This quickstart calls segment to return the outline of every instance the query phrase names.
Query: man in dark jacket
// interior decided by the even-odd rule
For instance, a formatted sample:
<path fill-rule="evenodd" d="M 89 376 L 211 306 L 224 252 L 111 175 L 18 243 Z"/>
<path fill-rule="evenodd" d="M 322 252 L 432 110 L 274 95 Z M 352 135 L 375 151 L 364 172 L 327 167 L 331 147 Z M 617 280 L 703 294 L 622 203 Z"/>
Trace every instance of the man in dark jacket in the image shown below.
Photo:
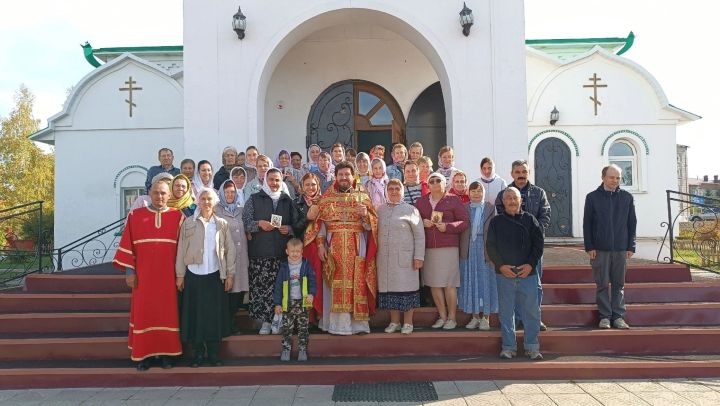
<path fill-rule="evenodd" d="M 529 166 L 526 160 L 517 160 L 512 163 L 511 174 L 513 181 L 508 187 L 515 187 L 520 191 L 522 200 L 522 211 L 527 212 L 535 217 L 541 226 L 544 234 L 550 223 L 551 208 L 547 198 L 546 192 L 541 188 L 532 184 L 529 180 Z M 543 293 L 541 281 L 542 273 L 542 256 L 537 263 L 536 270 L 538 277 L 537 300 L 538 306 L 542 305 Z M 503 190 L 498 195 L 495 203 L 498 215 L 503 213 L 505 209 L 503 203 Z M 518 328 L 522 328 L 522 313 L 516 307 L 516 320 L 518 320 Z M 542 332 L 546 330 L 545 324 L 541 321 L 540 323 Z"/>
<path fill-rule="evenodd" d="M 624 286 L 627 260 L 634 254 L 636 245 L 636 228 L 637 222 L 634 205 L 633 196 L 627 191 L 620 189 L 621 168 L 613 164 L 602 168 L 602 183 L 597 189 L 586 196 L 583 224 L 584 246 L 589 255 L 596 285 L 596 300 L 600 318 L 599 327 L 606 329 L 612 325 L 620 329 L 629 329 L 628 325 L 624 320 L 626 311 L 624 297 Z M 613 285 L 608 295 L 608 284 Z"/>
<path fill-rule="evenodd" d="M 232 146 L 228 146 L 223 149 L 222 156 L 222 160 L 223 166 L 218 170 L 214 176 L 213 181 L 213 185 L 214 189 L 219 190 L 223 183 L 230 178 L 230 172 L 236 165 L 237 154 L 237 150 Z"/>
<path fill-rule="evenodd" d="M 493 218 L 489 226 L 486 244 L 487 252 L 497 274 L 497 284 L 499 303 L 499 315 L 502 337 L 502 348 L 500 358 L 509 359 L 516 355 L 517 347 L 515 332 L 515 308 L 518 303 L 524 317 L 524 346 L 527 356 L 534 360 L 541 360 L 538 337 L 540 329 L 540 307 L 537 302 L 538 277 L 536 266 L 543 254 L 544 237 L 542 228 L 535 217 L 521 209 L 521 193 L 516 187 L 509 187 L 503 192 L 504 213 Z"/>

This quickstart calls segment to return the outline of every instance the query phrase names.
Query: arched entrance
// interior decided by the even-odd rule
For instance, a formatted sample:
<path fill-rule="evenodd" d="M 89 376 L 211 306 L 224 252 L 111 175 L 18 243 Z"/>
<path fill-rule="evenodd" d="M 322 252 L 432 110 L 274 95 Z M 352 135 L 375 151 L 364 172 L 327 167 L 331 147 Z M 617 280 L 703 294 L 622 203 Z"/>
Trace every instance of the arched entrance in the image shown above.
<path fill-rule="evenodd" d="M 437 153 L 442 146 L 447 145 L 447 135 L 445 105 L 444 99 L 440 82 L 436 82 L 425 89 L 417 98 L 414 102 L 408 115 L 406 134 L 406 140 L 408 145 L 417 141 L 423 144 L 425 156 L 435 157 Z"/>
<path fill-rule="evenodd" d="M 572 191 L 571 160 L 570 148 L 561 139 L 552 137 L 541 141 L 537 146 L 534 153 L 535 173 L 535 180 L 537 185 L 545 190 L 551 207 L 551 221 L 545 236 L 552 237 L 572 237 Z"/>
<path fill-rule="evenodd" d="M 386 146 L 386 151 L 390 151 L 394 143 L 405 143 L 405 120 L 401 109 L 394 97 L 382 87 L 374 83 L 360 80 L 346 80 L 332 85 L 320 94 L 311 107 L 307 123 L 306 146 L 317 144 L 327 152 L 334 143 L 342 143 L 345 147 L 367 152 L 373 146 L 379 144 Z"/>

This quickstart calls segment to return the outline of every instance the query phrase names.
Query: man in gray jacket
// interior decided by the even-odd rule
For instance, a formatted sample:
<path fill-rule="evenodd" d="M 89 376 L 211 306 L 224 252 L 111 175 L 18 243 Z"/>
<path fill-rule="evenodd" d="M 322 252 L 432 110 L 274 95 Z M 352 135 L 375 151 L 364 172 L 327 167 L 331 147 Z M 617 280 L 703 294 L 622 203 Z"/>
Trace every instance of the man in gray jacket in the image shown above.
<path fill-rule="evenodd" d="M 617 329 L 629 329 L 628 325 L 624 320 L 626 311 L 624 297 L 624 286 L 627 260 L 634 254 L 636 245 L 636 217 L 633 196 L 627 191 L 620 189 L 621 168 L 613 164 L 602 168 L 602 183 L 597 189 L 586 196 L 583 224 L 585 250 L 589 255 L 596 285 L 596 300 L 600 318 L 599 327 L 605 329 L 611 328 L 611 323 Z M 613 285 L 609 293 L 608 285 Z"/>
<path fill-rule="evenodd" d="M 508 187 L 515 187 L 520 191 L 522 200 L 522 211 L 526 212 L 534 216 L 540 225 L 543 231 L 543 237 L 550 223 L 551 208 L 547 198 L 546 192 L 541 188 L 532 184 L 529 180 L 529 163 L 525 160 L 517 160 L 512 163 L 511 174 L 513 181 Z M 542 256 L 536 266 L 536 272 L 538 276 L 538 307 L 542 305 L 543 293 L 541 280 L 542 274 Z M 502 215 L 504 212 L 503 198 L 504 188 L 498 195 L 495 203 L 498 215 Z M 522 327 L 522 314 L 517 306 L 515 316 L 518 329 Z M 540 325 L 541 332 L 547 329 L 541 320 Z"/>

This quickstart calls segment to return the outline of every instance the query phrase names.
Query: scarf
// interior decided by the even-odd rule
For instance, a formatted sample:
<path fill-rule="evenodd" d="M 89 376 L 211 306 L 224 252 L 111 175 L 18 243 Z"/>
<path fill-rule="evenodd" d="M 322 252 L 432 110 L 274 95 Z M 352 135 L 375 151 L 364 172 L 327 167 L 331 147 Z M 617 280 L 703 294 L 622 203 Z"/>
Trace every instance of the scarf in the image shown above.
<path fill-rule="evenodd" d="M 482 221 L 486 202 L 482 201 L 478 203 L 470 203 L 470 207 L 475 209 L 475 213 L 471 225 L 471 231 L 472 241 L 475 241 L 478 236 L 482 233 L 483 229 L 483 221 Z"/>
<path fill-rule="evenodd" d="M 280 199 L 281 195 L 288 188 L 282 180 L 282 173 L 279 169 L 275 168 L 269 168 L 265 175 L 261 190 L 262 190 L 271 198 L 273 202 L 273 206 L 276 206 L 279 199 Z M 277 191 L 271 191 L 267 183 L 268 174 L 272 172 L 277 172 L 281 177 L 280 186 Z"/>
<path fill-rule="evenodd" d="M 371 190 L 371 200 L 376 208 L 381 205 L 387 201 L 386 196 L 386 187 L 389 180 L 386 171 L 386 165 L 383 159 L 376 158 L 371 161 L 371 167 L 377 162 L 381 163 L 383 170 L 383 176 L 379 179 L 374 177 L 374 175 L 368 179 L 368 184 L 374 186 L 371 188 L 366 188 Z"/>
<path fill-rule="evenodd" d="M 431 180 L 434 176 L 440 180 L 443 190 L 446 190 L 446 186 L 447 182 L 446 178 L 440 173 L 438 172 L 434 172 L 429 175 L 428 180 L 428 186 Z M 442 196 L 438 201 L 434 201 L 432 197 L 432 194 L 428 194 L 428 197 L 431 204 L 433 210 L 435 210 L 435 207 L 440 200 L 442 200 Z"/>
<path fill-rule="evenodd" d="M 405 194 L 405 190 L 404 186 L 400 183 L 400 200 L 396 203 L 390 202 L 389 200 L 385 200 L 388 205 L 396 206 L 402 204 L 404 201 Z M 389 184 L 389 181 L 385 186 L 385 195 L 388 196 L 388 193 L 387 188 Z"/>
<path fill-rule="evenodd" d="M 247 177 L 247 173 L 245 169 L 241 167 L 236 167 L 231 170 L 230 176 L 231 181 L 233 176 L 236 172 L 242 172 L 245 177 L 245 182 L 241 188 L 236 188 L 237 193 L 236 202 L 239 206 L 244 207 L 244 189 L 248 182 Z"/>
<path fill-rule="evenodd" d="M 218 194 L 219 196 L 219 205 L 221 206 L 228 212 L 233 216 L 235 216 L 236 209 L 240 206 L 238 197 L 240 194 L 236 188 L 236 193 L 234 201 L 227 201 L 224 192 L 226 184 L 231 183 L 234 189 L 235 186 L 231 179 L 227 179 L 221 186 Z"/>
<path fill-rule="evenodd" d="M 184 209 L 191 206 L 194 202 L 192 191 L 192 186 L 190 180 L 186 176 L 182 174 L 178 174 L 173 178 L 172 182 L 173 186 L 176 181 L 183 181 L 187 184 L 187 189 L 184 195 L 179 198 L 175 198 L 173 194 L 168 200 L 167 205 L 170 207 L 180 210 Z"/>
<path fill-rule="evenodd" d="M 199 175 L 199 170 L 195 174 L 192 181 L 192 185 L 196 192 L 198 192 L 202 189 L 207 187 L 213 189 L 213 185 L 212 176 L 206 185 L 205 185 Z"/>
<path fill-rule="evenodd" d="M 355 167 L 359 169 L 358 163 L 359 161 L 364 160 L 368 162 L 368 171 L 365 173 L 359 173 L 359 171 L 356 175 L 359 179 L 363 176 L 370 176 L 370 166 L 371 168 L 370 160 L 369 156 L 365 153 L 363 152 L 359 152 L 355 159 Z"/>
<path fill-rule="evenodd" d="M 289 156 L 289 152 L 288 151 L 283 149 L 283 150 L 280 151 L 274 163 L 275 167 L 279 168 L 282 170 L 283 170 L 287 167 L 283 167 L 280 162 L 280 157 L 285 154 Z M 287 166 L 290 167 L 292 166 Z"/>

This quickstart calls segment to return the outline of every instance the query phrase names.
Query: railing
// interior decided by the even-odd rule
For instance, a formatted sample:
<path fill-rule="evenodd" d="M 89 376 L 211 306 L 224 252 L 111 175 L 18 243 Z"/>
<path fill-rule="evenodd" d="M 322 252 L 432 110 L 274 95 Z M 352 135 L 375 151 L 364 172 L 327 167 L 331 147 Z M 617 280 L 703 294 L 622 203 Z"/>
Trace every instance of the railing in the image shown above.
<path fill-rule="evenodd" d="M 43 227 L 43 201 L 38 201 L 0 210 L 0 253 L 0 286 L 12 286 L 13 283 L 31 273 L 42 272 L 43 268 L 51 262 L 46 255 L 49 241 Z"/>
<path fill-rule="evenodd" d="M 660 224 L 667 228 L 660 251 L 657 257 L 658 262 L 686 264 L 691 267 L 720 273 L 720 198 L 699 196 L 668 190 L 666 190 L 668 219 Z"/>
<path fill-rule="evenodd" d="M 62 271 L 69 268 L 75 268 L 96 265 L 111 261 L 119 245 L 119 241 L 125 224 L 125 218 L 121 218 L 82 237 L 59 248 L 53 250 L 53 271 Z"/>

